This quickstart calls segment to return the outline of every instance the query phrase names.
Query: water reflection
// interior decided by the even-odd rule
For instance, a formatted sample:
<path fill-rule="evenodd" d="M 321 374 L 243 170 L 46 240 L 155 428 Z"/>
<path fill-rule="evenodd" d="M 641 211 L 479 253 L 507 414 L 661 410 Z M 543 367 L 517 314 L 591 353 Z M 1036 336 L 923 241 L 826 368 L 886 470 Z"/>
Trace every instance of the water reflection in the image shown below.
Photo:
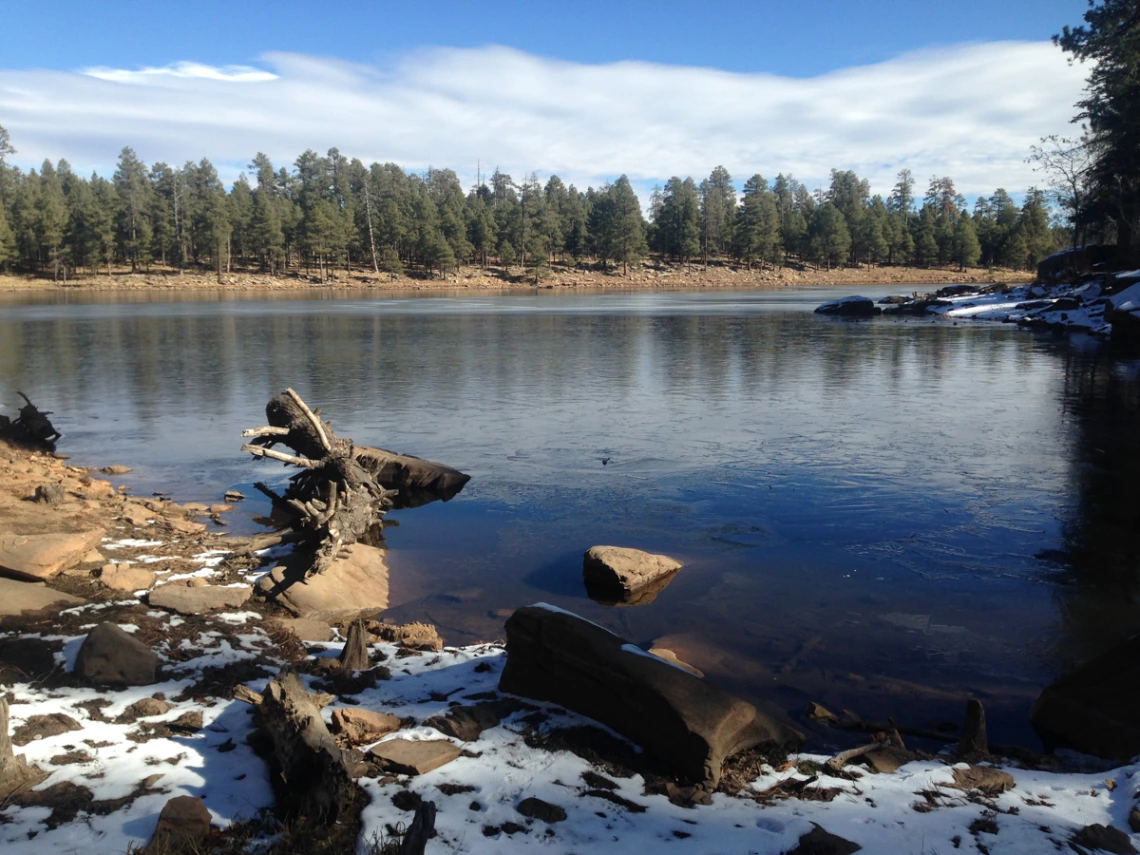
<path fill-rule="evenodd" d="M 240 430 L 261 421 L 265 402 L 288 385 L 321 408 L 340 435 L 446 462 L 476 476 L 454 501 L 395 513 L 401 527 L 390 530 L 393 616 L 436 621 L 453 643 L 500 636 L 504 611 L 543 598 L 646 643 L 659 638 L 718 682 L 794 711 L 809 699 L 874 717 L 893 715 L 920 725 L 958 716 L 968 693 L 985 698 L 994 739 L 1031 741 L 1028 706 L 1061 666 L 1125 633 L 1135 616 L 1137 502 L 1135 494 L 1136 367 L 1000 325 L 953 326 L 919 320 L 852 322 L 816 318 L 809 310 L 837 294 L 817 293 L 684 293 L 393 300 L 297 300 L 7 306 L 0 311 L 0 399 L 8 404 L 19 387 L 56 414 L 64 451 L 84 463 L 129 462 L 138 491 L 174 486 L 183 500 L 215 500 L 224 488 L 287 474 L 239 456 Z M 605 542 L 677 556 L 686 567 L 648 607 L 618 610 L 590 601 L 581 583 L 581 552 Z"/>

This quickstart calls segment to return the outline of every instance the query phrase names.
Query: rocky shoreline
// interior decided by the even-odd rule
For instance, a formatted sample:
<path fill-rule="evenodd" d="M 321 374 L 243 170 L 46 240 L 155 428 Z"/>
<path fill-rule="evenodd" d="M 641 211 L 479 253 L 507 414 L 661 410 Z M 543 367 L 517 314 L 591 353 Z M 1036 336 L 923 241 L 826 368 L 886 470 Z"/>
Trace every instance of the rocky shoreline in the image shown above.
<path fill-rule="evenodd" d="M 166 852 L 191 839 L 197 851 L 421 852 L 594 851 L 669 845 L 682 852 L 942 851 L 973 841 L 978 851 L 1036 852 L 1063 846 L 1133 851 L 1140 815 L 1131 818 L 1137 766 L 1116 766 L 1076 755 L 1014 758 L 985 743 L 983 719 L 961 735 L 958 750 L 935 756 L 908 748 L 897 730 L 873 734 L 860 746 L 833 756 L 796 752 L 794 733 L 780 723 L 758 725 L 746 708 L 691 674 L 559 609 L 519 609 L 506 627 L 508 640 L 449 648 L 431 626 L 385 624 L 381 606 L 356 596 L 353 609 L 325 613 L 286 606 L 260 594 L 257 585 L 288 547 L 249 551 L 250 540 L 227 537 L 222 524 L 238 496 L 206 506 L 131 495 L 123 465 L 90 470 L 59 455 L 0 442 L 0 713 L 0 840 L 10 853 L 91 849 L 122 853 L 153 840 L 151 851 Z M 308 772 L 281 788 L 267 772 L 282 748 L 273 745 L 271 698 L 285 697 L 287 684 L 313 707 L 310 722 L 352 783 L 341 815 L 323 824 L 285 818 L 274 811 L 305 788 Z M 607 701 L 594 714 L 607 728 L 572 710 L 585 692 L 573 682 L 602 668 L 613 675 L 613 692 L 636 699 L 624 713 Z M 632 597 L 680 568 L 650 555 L 652 572 L 620 567 L 621 595 Z M 692 733 L 709 723 L 708 756 L 676 742 L 673 716 L 686 708 Z M 817 707 L 811 717 L 843 727 L 843 718 Z M 534 674 L 559 675 L 547 690 L 535 687 Z M 423 832 L 429 815 L 434 837 L 415 840 L 413 818 Z M 710 699 L 688 708 L 670 692 L 692 699 L 707 691 Z"/>
<path fill-rule="evenodd" d="M 315 294 L 343 291 L 363 291 L 394 294 L 432 292 L 567 290 L 714 289 L 756 290 L 853 285 L 909 285 L 924 286 L 957 283 L 977 284 L 1023 282 L 1029 278 L 1024 272 L 996 269 L 917 268 L 892 266 L 825 269 L 799 265 L 761 270 L 716 263 L 706 267 L 696 264 L 647 263 L 624 274 L 619 270 L 606 271 L 555 264 L 536 287 L 533 272 L 522 268 L 466 267 L 442 277 L 418 277 L 375 274 L 370 271 L 334 271 L 323 284 L 317 277 L 295 273 L 280 278 L 258 273 L 235 273 L 218 276 L 195 273 L 179 274 L 173 270 L 78 277 L 62 285 L 42 276 L 0 276 L 0 292 L 37 292 L 76 294 L 91 292 L 311 292 Z"/>

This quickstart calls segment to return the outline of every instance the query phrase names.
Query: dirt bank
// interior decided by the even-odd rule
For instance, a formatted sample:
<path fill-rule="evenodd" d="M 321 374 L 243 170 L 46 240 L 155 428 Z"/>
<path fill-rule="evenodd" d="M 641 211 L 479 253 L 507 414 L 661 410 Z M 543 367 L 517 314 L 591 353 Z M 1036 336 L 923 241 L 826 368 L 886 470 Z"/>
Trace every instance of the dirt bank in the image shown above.
<path fill-rule="evenodd" d="M 825 269 L 802 265 L 759 271 L 731 265 L 681 265 L 647 264 L 626 274 L 556 265 L 541 279 L 540 289 L 709 289 L 773 290 L 788 287 L 868 286 L 873 285 L 923 286 L 956 283 L 1005 283 L 1030 281 L 1031 275 L 1023 271 L 975 268 L 962 271 L 952 268 L 872 267 Z M 535 289 L 533 272 L 521 268 L 465 267 L 444 277 L 397 276 L 361 271 L 335 271 L 323 285 L 317 277 L 295 272 L 283 277 L 241 272 L 223 275 L 221 283 L 215 275 L 161 270 L 131 274 L 127 271 L 73 277 L 65 284 L 52 282 L 49 277 L 0 275 L 0 291 L 282 291 L 320 289 L 371 289 L 387 292 L 409 292 L 467 290 L 494 291 Z"/>

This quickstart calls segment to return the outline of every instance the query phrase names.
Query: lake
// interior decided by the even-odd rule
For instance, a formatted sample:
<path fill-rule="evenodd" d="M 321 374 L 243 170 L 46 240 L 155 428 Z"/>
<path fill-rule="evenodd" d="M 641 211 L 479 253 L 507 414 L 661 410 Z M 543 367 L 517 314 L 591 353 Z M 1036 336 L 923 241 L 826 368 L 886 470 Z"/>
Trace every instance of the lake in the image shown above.
<path fill-rule="evenodd" d="M 1039 691 L 1060 673 L 1138 630 L 1140 362 L 1112 360 L 1094 342 L 1037 337 L 1010 325 L 885 319 L 851 321 L 813 316 L 813 307 L 848 292 L 816 290 L 762 292 L 660 292 L 387 298 L 339 292 L 336 299 L 149 295 L 122 303 L 107 295 L 7 295 L 0 305 L 0 404 L 12 415 L 24 390 L 64 434 L 58 449 L 79 465 L 127 464 L 134 492 L 168 491 L 175 500 L 216 502 L 232 486 L 252 497 L 229 516 L 232 531 L 249 532 L 265 508 L 251 482 L 283 483 L 287 470 L 240 453 L 241 430 L 263 424 L 267 399 L 291 385 L 345 437 L 453 465 L 473 477 L 456 499 L 389 514 L 392 618 L 435 622 L 449 644 L 501 637 L 504 611 L 540 600 L 577 612 L 644 645 L 659 640 L 724 686 L 802 719 L 808 701 L 919 727 L 960 721 L 967 696 L 984 699 L 992 740 L 1037 745 L 1027 715 Z M 594 544 L 632 546 L 677 557 L 686 567 L 650 605 L 620 609 L 591 602 L 581 582 L 581 553 Z"/>

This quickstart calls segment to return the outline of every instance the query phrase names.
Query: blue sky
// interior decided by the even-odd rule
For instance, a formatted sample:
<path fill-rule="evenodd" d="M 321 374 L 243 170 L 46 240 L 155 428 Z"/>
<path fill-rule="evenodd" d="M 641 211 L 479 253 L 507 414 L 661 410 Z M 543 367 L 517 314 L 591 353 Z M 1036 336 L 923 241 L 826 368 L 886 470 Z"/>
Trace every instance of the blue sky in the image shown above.
<path fill-rule="evenodd" d="M 337 147 L 364 160 L 392 160 L 410 169 L 445 165 L 465 176 L 498 165 L 515 175 L 556 172 L 584 186 L 627 172 L 640 189 L 676 174 L 701 177 L 722 162 L 741 182 L 753 173 L 793 172 L 808 184 L 826 182 L 829 168 L 854 169 L 884 193 L 898 168 L 910 167 L 919 179 L 948 173 L 969 193 L 1023 189 L 1036 180 L 1024 162 L 1029 145 L 1045 134 L 1065 133 L 1085 76 L 1047 42 L 1065 24 L 1079 24 L 1085 0 L 1033 0 L 724 2 L 717 0 L 598 2 L 293 2 L 76 2 L 6 0 L 0 6 L 6 36 L 0 56 L 0 121 L 11 133 L 20 166 L 65 156 L 78 169 L 106 171 L 123 145 L 132 145 L 147 162 L 211 158 L 230 179 L 260 149 L 286 164 L 303 149 Z"/>

